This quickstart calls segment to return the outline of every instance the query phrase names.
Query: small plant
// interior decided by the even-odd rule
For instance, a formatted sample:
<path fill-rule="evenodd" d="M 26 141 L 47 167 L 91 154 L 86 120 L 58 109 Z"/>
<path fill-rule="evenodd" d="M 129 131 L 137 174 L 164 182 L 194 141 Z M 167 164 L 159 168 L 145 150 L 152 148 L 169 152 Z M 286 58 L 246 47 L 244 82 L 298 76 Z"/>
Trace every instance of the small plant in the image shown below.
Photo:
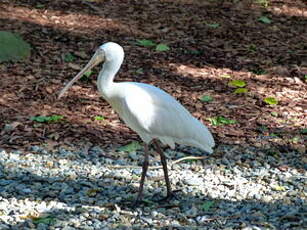
<path fill-rule="evenodd" d="M 242 87 L 246 86 L 246 82 L 242 80 L 233 80 L 229 82 L 228 85 L 234 87 Z"/>
<path fill-rule="evenodd" d="M 204 212 L 208 212 L 210 209 L 211 208 L 215 205 L 215 202 L 213 201 L 206 201 L 206 202 L 202 204 L 201 208 Z"/>
<path fill-rule="evenodd" d="M 248 51 L 252 52 L 256 52 L 257 50 L 257 46 L 254 44 L 250 44 L 248 48 Z"/>
<path fill-rule="evenodd" d="M 66 53 L 64 56 L 64 62 L 73 62 L 76 58 L 73 54 L 69 53 Z"/>
<path fill-rule="evenodd" d="M 266 99 L 265 97 L 263 101 L 268 104 L 271 105 L 277 105 L 278 104 L 278 100 L 276 98 L 272 97 L 266 97 Z"/>
<path fill-rule="evenodd" d="M 145 47 L 155 47 L 155 50 L 160 52 L 169 51 L 170 49 L 171 48 L 167 45 L 162 43 L 158 44 L 157 44 L 154 42 L 150 40 L 144 39 L 140 40 L 137 40 L 137 45 Z"/>
<path fill-rule="evenodd" d="M 34 116 L 30 118 L 30 120 L 35 121 L 41 123 L 56 122 L 61 121 L 59 120 L 63 119 L 63 116 L 61 115 L 54 115 L 50 116 Z"/>
<path fill-rule="evenodd" d="M 137 44 L 140 46 L 147 47 L 151 47 L 156 46 L 156 42 L 155 44 L 153 41 L 145 39 L 141 39 L 143 40 L 137 40 Z"/>
<path fill-rule="evenodd" d="M 224 125 L 235 124 L 238 122 L 235 120 L 230 119 L 220 116 L 216 117 L 210 118 L 207 119 L 211 122 L 211 125 L 215 126 Z"/>
<path fill-rule="evenodd" d="M 200 97 L 200 101 L 205 102 L 209 102 L 213 101 L 213 98 L 209 95 L 204 95 Z"/>
<path fill-rule="evenodd" d="M 46 216 L 42 217 L 32 217 L 32 222 L 35 224 L 40 224 L 51 225 L 55 223 L 56 222 L 56 218 L 53 216 Z"/>

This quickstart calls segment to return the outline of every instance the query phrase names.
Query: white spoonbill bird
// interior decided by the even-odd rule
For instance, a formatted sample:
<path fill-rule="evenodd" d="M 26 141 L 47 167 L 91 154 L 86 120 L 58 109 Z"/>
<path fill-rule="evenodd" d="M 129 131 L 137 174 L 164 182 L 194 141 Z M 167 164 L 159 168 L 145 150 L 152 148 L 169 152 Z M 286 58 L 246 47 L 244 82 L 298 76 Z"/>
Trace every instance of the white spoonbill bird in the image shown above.
<path fill-rule="evenodd" d="M 63 88 L 59 95 L 59 98 L 79 79 L 88 71 L 99 63 L 104 62 L 102 69 L 99 74 L 97 82 L 98 89 L 102 96 L 112 107 L 126 124 L 140 136 L 144 143 L 144 151 L 145 155 L 142 170 L 142 174 L 136 202 L 140 201 L 142 197 L 143 187 L 146 174 L 148 167 L 149 145 L 152 143 L 160 156 L 167 188 L 167 199 L 173 196 L 168 175 L 167 164 L 165 156 L 159 144 L 159 141 L 173 148 L 175 147 L 175 143 L 182 144 L 199 148 L 209 153 L 212 153 L 215 142 L 208 128 L 195 118 L 174 98 L 164 91 L 151 85 L 133 82 L 123 82 L 117 83 L 113 81 L 116 74 L 120 68 L 124 58 L 124 52 L 121 46 L 111 41 L 100 46 L 86 66 Z"/>

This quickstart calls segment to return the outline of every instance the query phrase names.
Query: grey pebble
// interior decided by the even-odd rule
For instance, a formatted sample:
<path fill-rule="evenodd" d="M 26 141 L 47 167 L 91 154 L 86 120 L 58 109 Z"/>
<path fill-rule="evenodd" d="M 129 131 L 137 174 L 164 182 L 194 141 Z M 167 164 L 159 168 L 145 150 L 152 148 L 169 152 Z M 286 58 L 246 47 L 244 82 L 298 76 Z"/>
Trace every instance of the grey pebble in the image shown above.
<path fill-rule="evenodd" d="M 285 173 L 276 168 L 276 157 L 269 157 L 265 154 L 260 154 L 258 149 L 249 149 L 249 153 L 228 152 L 231 146 L 225 146 L 226 157 L 208 158 L 204 166 L 199 162 L 181 162 L 169 170 L 173 189 L 179 189 L 178 199 L 160 203 L 154 200 L 154 193 L 162 197 L 166 192 L 162 169 L 148 169 L 148 176 L 144 185 L 144 197 L 149 202 L 136 209 L 132 209 L 129 203 L 135 198 L 142 168 L 136 165 L 143 153 L 130 153 L 128 157 L 116 157 L 116 160 L 97 156 L 107 151 L 98 146 L 93 146 L 86 155 L 82 149 L 73 150 L 55 149 L 52 153 L 39 146 L 31 146 L 26 153 L 20 150 L 14 151 L 6 151 L 0 148 L 0 229 L 98 229 L 125 229 L 124 226 L 135 226 L 139 229 L 155 229 L 157 222 L 162 229 L 172 225 L 180 230 L 193 226 L 197 229 L 226 229 L 245 229 L 258 230 L 262 228 L 252 222 L 265 223 L 273 229 L 302 229 L 303 224 L 304 202 L 303 202 L 306 173 L 301 170 L 303 166 L 299 159 L 301 155 L 293 153 L 283 154 L 283 163 L 292 165 Z M 30 213 L 47 214 L 56 220 L 54 224 L 33 224 L 31 220 L 22 218 Z M 168 150 L 168 161 L 172 161 L 186 155 L 172 150 Z M 161 165 L 155 159 L 151 159 L 152 165 Z M 281 192 L 273 186 L 280 186 L 286 190 Z M 130 168 L 113 167 L 118 166 L 134 165 Z M 119 154 L 113 151 L 110 155 Z"/>

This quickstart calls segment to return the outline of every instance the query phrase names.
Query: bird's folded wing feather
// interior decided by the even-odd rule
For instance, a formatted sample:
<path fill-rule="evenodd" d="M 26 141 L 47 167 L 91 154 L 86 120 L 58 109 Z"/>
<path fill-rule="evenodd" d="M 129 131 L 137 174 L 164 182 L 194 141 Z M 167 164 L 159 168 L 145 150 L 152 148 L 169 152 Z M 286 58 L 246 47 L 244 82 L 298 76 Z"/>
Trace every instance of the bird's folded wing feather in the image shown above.
<path fill-rule="evenodd" d="M 171 96 L 165 92 L 153 86 L 144 84 L 136 84 L 130 87 L 131 92 L 126 91 L 124 116 L 126 120 L 127 125 L 137 132 L 146 132 L 153 137 L 160 137 L 173 138 L 174 142 L 186 144 L 192 144 L 192 142 L 198 142 L 202 145 L 207 146 L 210 148 L 214 146 L 214 140 L 209 130 L 199 121 L 195 118 L 177 101 Z"/>

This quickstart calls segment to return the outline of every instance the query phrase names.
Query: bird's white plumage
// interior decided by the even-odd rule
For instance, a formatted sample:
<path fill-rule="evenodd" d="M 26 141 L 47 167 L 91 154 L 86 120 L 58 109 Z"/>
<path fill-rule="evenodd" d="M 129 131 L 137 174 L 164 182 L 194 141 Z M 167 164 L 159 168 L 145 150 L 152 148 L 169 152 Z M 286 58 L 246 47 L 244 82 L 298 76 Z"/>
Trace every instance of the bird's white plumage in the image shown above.
<path fill-rule="evenodd" d="M 149 143 L 152 139 L 157 138 L 163 143 L 168 145 L 173 149 L 176 143 L 183 144 L 200 148 L 212 154 L 212 148 L 214 145 L 214 141 L 212 136 L 208 129 L 200 122 L 196 119 L 177 101 L 171 96 L 160 89 L 150 85 L 139 83 L 125 82 L 123 83 L 115 83 L 112 95 L 108 100 L 108 101 L 114 109 L 129 127 L 139 134 L 144 142 Z"/>
<path fill-rule="evenodd" d="M 111 41 L 100 46 L 86 67 L 73 79 L 64 87 L 59 96 L 60 98 L 65 92 L 65 91 L 87 71 L 100 62 L 104 61 L 103 67 L 99 74 L 97 82 L 98 89 L 102 96 L 110 103 L 112 107 L 119 115 L 124 122 L 133 130 L 138 133 L 144 142 L 148 144 L 153 139 L 158 139 L 163 143 L 168 145 L 173 149 L 176 143 L 197 147 L 209 153 L 213 153 L 214 140 L 209 130 L 199 121 L 195 118 L 177 101 L 173 97 L 162 90 L 151 85 L 132 82 L 127 82 L 117 83 L 113 82 L 114 78 L 120 67 L 124 58 L 124 52 L 121 46 Z"/>
<path fill-rule="evenodd" d="M 151 85 L 139 83 L 131 82 L 114 83 L 113 79 L 123 61 L 124 55 L 123 49 L 117 43 L 107 43 L 99 48 L 104 50 L 106 60 L 98 78 L 98 89 L 103 96 L 111 105 L 125 123 L 140 136 L 145 143 L 149 143 L 154 138 L 158 139 L 163 143 L 168 145 L 174 149 L 175 143 L 198 147 L 207 152 L 212 153 L 212 149 L 215 145 L 214 140 L 209 130 L 199 121 L 195 118 L 177 101 L 173 97 L 162 90 Z"/>

